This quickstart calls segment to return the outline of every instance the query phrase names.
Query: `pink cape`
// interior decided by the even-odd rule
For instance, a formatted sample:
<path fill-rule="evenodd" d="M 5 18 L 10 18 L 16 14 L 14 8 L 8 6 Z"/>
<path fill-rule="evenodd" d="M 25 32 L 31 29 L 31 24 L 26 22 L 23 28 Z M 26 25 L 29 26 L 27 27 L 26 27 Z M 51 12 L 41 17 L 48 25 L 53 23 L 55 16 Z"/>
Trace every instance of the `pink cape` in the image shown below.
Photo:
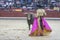
<path fill-rule="evenodd" d="M 31 33 L 33 33 L 38 27 L 38 25 L 37 18 L 34 18 L 34 21 L 32 27 Z M 47 22 L 44 18 L 42 18 L 43 24 L 47 30 L 51 30 L 51 29 Z"/>

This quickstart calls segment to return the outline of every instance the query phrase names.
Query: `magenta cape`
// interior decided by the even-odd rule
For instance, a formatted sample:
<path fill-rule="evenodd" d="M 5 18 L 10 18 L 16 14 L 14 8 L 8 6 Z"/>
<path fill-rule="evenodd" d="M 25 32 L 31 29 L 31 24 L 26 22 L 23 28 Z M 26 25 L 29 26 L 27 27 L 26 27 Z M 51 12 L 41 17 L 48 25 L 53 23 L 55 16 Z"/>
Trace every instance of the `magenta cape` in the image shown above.
<path fill-rule="evenodd" d="M 38 21 L 37 20 L 39 19 L 35 18 L 34 17 L 34 21 L 32 27 L 31 33 L 33 33 L 38 27 Z M 42 18 L 43 24 L 47 30 L 51 30 L 51 29 L 47 22 L 44 18 Z"/>

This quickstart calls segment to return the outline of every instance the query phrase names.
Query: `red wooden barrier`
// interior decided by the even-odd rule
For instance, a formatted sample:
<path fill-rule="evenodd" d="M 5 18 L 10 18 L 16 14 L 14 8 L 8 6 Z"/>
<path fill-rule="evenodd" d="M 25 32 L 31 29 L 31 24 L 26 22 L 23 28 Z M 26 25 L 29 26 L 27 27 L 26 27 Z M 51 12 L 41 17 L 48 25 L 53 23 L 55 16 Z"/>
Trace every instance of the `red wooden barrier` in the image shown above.
<path fill-rule="evenodd" d="M 29 11 L 26 10 L 22 12 L 18 11 L 11 11 L 14 9 L 11 9 L 9 10 L 5 11 L 7 10 L 3 11 L 5 10 L 0 10 L 0 17 L 26 17 L 26 15 L 24 13 Z M 60 12 L 56 11 L 50 11 L 46 10 L 46 14 L 47 13 L 46 17 L 56 17 L 60 18 Z"/>

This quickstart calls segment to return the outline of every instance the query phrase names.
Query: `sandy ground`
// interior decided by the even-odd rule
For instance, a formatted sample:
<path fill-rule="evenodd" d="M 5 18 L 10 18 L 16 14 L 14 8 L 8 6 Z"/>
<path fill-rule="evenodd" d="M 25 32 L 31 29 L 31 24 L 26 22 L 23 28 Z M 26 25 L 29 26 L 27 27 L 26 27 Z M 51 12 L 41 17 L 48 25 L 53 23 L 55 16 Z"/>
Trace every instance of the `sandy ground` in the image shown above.
<path fill-rule="evenodd" d="M 50 35 L 46 36 L 33 37 L 31 37 L 29 36 L 29 32 L 27 22 L 26 20 L 0 20 L 0 40 L 60 40 L 60 20 L 47 20 L 48 23 L 52 29 L 52 33 L 51 31 Z"/>

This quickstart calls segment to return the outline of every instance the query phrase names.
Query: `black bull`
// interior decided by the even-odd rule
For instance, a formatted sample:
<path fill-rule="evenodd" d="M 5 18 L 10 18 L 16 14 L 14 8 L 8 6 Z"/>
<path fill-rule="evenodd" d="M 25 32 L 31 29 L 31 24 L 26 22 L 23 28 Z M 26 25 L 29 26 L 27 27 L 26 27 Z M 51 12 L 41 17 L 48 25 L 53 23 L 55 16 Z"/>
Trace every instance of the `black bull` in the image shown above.
<path fill-rule="evenodd" d="M 27 14 L 27 21 L 29 28 L 30 31 L 30 25 L 32 25 L 34 20 L 34 18 L 33 14 Z M 31 17 L 28 17 L 29 16 Z M 30 19 L 29 20 L 29 18 L 30 18 Z"/>

